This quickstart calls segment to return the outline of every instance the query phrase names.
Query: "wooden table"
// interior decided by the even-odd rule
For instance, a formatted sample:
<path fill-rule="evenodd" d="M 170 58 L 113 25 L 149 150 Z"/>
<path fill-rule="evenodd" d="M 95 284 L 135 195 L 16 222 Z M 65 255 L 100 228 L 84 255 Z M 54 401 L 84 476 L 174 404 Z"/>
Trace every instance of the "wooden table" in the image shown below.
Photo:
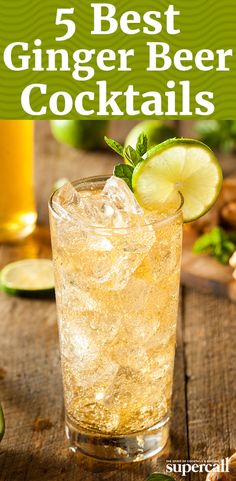
<path fill-rule="evenodd" d="M 63 428 L 63 404 L 55 305 L 53 301 L 45 301 L 11 298 L 4 294 L 0 294 L 0 394 L 6 417 L 6 434 L 0 448 L 0 481 L 144 481 L 150 472 L 165 469 L 165 459 L 185 460 L 221 459 L 236 451 L 236 306 L 224 299 L 212 297 L 187 289 L 183 289 L 178 328 L 178 340 L 176 357 L 171 442 L 162 457 L 131 466 L 116 467 L 90 461 L 86 457 L 71 455 L 68 450 Z M 36 142 L 36 187 L 40 224 L 47 222 L 47 200 L 55 180 L 61 177 L 73 179 L 84 176 L 111 172 L 116 159 L 108 153 L 89 154 L 61 146 L 53 140 L 47 122 L 41 121 L 37 123 Z M 0 262 L 1 266 L 12 260 L 25 257 L 50 256 L 50 243 L 47 228 L 41 228 L 30 238 L 16 246 L 5 246 L 0 248 Z M 131 124 L 115 122 L 111 133 L 121 139 Z M 206 474 L 192 474 L 188 479 L 203 480 Z"/>

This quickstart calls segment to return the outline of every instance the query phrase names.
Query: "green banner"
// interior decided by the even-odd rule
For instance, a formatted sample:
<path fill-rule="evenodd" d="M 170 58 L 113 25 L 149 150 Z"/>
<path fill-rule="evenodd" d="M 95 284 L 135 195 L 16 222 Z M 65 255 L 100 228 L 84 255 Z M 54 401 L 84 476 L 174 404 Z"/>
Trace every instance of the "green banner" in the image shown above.
<path fill-rule="evenodd" d="M 108 1 L 104 2 L 80 0 L 0 0 L 1 11 L 0 20 L 0 65 L 1 75 L 0 98 L 0 114 L 2 119 L 85 118 L 89 119 L 102 118 L 147 118 L 186 119 L 197 118 L 236 119 L 235 73 L 236 69 L 235 49 L 236 45 L 235 25 L 236 15 L 236 0 L 194 1 L 180 0 L 170 3 L 166 0 L 130 0 Z"/>

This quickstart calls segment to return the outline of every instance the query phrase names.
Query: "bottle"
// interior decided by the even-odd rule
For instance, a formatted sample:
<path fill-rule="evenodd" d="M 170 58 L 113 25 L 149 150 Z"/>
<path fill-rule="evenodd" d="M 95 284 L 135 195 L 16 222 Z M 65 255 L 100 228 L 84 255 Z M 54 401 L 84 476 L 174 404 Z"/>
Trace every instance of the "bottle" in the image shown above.
<path fill-rule="evenodd" d="M 33 187 L 33 121 L 29 120 L 0 120 L 0 242 L 10 242 L 26 236 L 33 231 L 37 218 L 35 206 Z"/>

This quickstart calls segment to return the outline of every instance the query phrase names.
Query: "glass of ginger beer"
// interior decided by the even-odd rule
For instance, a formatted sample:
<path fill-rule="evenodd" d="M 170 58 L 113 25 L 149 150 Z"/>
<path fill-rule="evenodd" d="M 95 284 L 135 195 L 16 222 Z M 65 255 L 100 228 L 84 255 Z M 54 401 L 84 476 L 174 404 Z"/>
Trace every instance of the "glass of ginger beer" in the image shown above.
<path fill-rule="evenodd" d="M 98 177 L 83 180 L 64 186 L 53 194 L 49 204 L 52 244 L 55 269 L 56 292 L 66 415 L 66 432 L 72 449 L 102 460 L 126 462 L 143 460 L 162 450 L 168 440 L 176 338 L 176 330 L 182 239 L 182 196 L 178 197 L 177 205 L 165 205 L 162 211 L 153 213 L 141 209 L 133 194 L 124 181 L 115 177 L 106 178 Z"/>
<path fill-rule="evenodd" d="M 22 238 L 31 233 L 34 228 L 36 220 L 36 214 L 33 190 L 33 121 L 29 120 L 0 120 L 0 169 L 1 173 L 0 178 L 0 242 L 4 242 L 13 241 Z"/>

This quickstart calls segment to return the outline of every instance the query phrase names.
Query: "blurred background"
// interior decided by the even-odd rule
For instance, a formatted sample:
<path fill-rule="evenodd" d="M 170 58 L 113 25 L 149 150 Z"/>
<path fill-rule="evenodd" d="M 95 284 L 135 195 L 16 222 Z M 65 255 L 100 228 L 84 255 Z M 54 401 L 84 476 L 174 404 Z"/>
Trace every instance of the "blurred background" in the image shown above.
<path fill-rule="evenodd" d="M 123 144 L 131 144 L 135 149 L 136 141 L 141 131 L 145 132 L 149 139 L 149 148 L 171 137 L 187 137 L 198 138 L 208 145 L 215 151 L 221 162 L 225 176 L 232 175 L 236 170 L 236 121 L 176 121 L 170 122 L 166 121 L 150 120 L 140 122 L 120 120 L 115 121 L 55 120 L 53 121 L 0 121 L 0 164 L 1 168 L 0 189 L 0 242 L 8 242 L 27 235 L 31 232 L 37 219 L 39 224 L 44 224 L 48 222 L 47 203 L 52 192 L 68 180 L 74 180 L 84 177 L 112 173 L 113 167 L 118 161 L 118 156 L 107 147 L 104 140 L 104 135 L 111 137 Z"/>
<path fill-rule="evenodd" d="M 88 129 L 79 134 L 80 126 L 72 133 L 70 139 L 67 131 L 73 130 L 71 125 L 66 125 L 66 121 L 62 121 L 61 127 L 55 131 L 55 125 L 53 125 L 54 131 L 54 136 L 49 121 L 35 121 L 35 181 L 38 218 L 39 223 L 45 222 L 47 215 L 47 202 L 54 185 L 60 179 L 75 180 L 82 177 L 104 174 L 110 174 L 115 164 L 118 160 L 118 156 L 105 149 L 103 138 L 104 133 L 123 144 L 129 132 L 139 122 L 121 120 L 108 122 L 101 130 L 97 121 L 90 121 Z M 152 121 L 148 121 L 145 127 L 149 134 L 148 124 L 155 133 L 154 137 L 157 143 L 172 136 L 180 136 L 200 138 L 215 150 L 221 161 L 225 175 L 231 175 L 236 169 L 236 122 L 232 121 L 234 129 L 231 133 L 232 126 L 231 121 L 222 121 L 223 125 L 216 121 L 195 122 L 191 121 L 160 122 L 154 126 Z M 97 145 L 86 143 L 86 138 L 92 138 L 97 131 L 102 134 Z M 163 134 L 162 129 L 167 125 L 173 126 L 173 132 L 168 131 Z M 71 147 L 60 142 L 77 143 L 77 148 Z M 85 121 L 68 121 L 80 124 Z M 56 133 L 59 141 L 55 139 Z M 81 135 L 86 137 L 81 139 Z M 96 149 L 100 145 L 100 150 Z"/>
<path fill-rule="evenodd" d="M 47 215 L 47 202 L 54 185 L 60 179 L 75 180 L 82 177 L 111 173 L 114 166 L 118 161 L 118 156 L 104 146 L 103 133 L 123 144 L 129 133 L 139 122 L 135 121 L 118 120 L 109 122 L 100 129 L 99 122 L 91 121 L 86 129 L 80 129 L 80 124 L 85 121 L 63 121 L 59 129 L 47 121 L 35 121 L 35 163 L 36 197 L 39 223 L 45 222 Z M 158 143 L 170 137 L 183 136 L 201 139 L 213 148 L 220 159 L 225 175 L 236 173 L 236 121 L 222 121 L 222 123 L 215 121 L 204 121 L 198 122 L 190 121 L 158 122 L 148 121 L 141 124 L 153 142 Z M 95 137 L 96 129 L 101 135 L 97 144 L 89 144 L 88 140 Z M 131 144 L 140 132 L 134 130 L 132 136 L 127 139 Z M 73 125 L 66 124 L 66 122 L 78 122 L 77 129 L 73 129 Z M 76 148 L 67 145 L 63 142 L 78 144 Z M 85 139 L 81 138 L 81 130 L 83 130 L 82 135 Z M 72 129 L 71 137 L 68 135 Z M 171 130 L 165 128 L 171 126 Z"/>

